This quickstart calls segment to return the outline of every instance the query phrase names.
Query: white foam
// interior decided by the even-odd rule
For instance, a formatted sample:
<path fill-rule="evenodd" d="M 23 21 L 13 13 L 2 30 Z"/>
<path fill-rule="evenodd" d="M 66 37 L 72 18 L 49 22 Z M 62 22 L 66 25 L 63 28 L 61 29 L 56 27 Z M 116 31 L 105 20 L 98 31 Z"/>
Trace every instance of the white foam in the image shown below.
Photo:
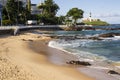
<path fill-rule="evenodd" d="M 62 51 L 67 52 L 67 53 L 72 54 L 72 53 L 65 50 L 59 46 L 56 45 L 58 44 L 54 41 L 50 41 L 48 45 L 48 46 Z"/>
<path fill-rule="evenodd" d="M 116 36 L 112 37 L 102 38 L 100 39 L 107 40 L 120 40 L 120 36 Z"/>
<path fill-rule="evenodd" d="M 65 47 L 70 47 L 74 48 L 79 47 L 86 47 L 90 45 L 87 43 L 94 42 L 91 40 L 73 40 L 67 41 L 63 40 L 59 40 L 57 41 L 51 41 L 49 42 L 49 46 L 54 47 L 60 47 L 58 48 Z"/>
<path fill-rule="evenodd" d="M 100 69 L 110 70 L 110 68 L 99 66 L 89 66 L 89 68 Z"/>
<path fill-rule="evenodd" d="M 91 62 L 98 61 L 103 61 L 108 60 L 106 58 L 102 56 L 98 56 L 97 54 L 93 54 L 89 52 L 85 51 L 81 51 L 79 50 L 73 49 L 70 51 L 63 49 L 67 47 L 65 46 L 69 46 L 74 48 L 74 47 L 77 43 L 83 47 L 84 46 L 89 46 L 85 44 L 90 42 L 92 41 L 87 41 L 83 40 L 83 42 L 82 40 L 80 44 L 80 42 L 73 43 L 75 42 L 70 43 L 72 42 L 68 43 L 65 42 L 63 40 L 61 45 L 61 42 L 57 41 L 50 41 L 48 45 L 49 46 L 53 48 L 55 48 L 63 51 L 76 56 L 77 58 L 83 61 Z M 71 45 L 70 46 L 70 44 L 71 44 Z M 73 45 L 72 46 L 72 44 L 73 44 Z M 78 45 L 77 44 L 77 46 L 78 46 Z"/>
<path fill-rule="evenodd" d="M 81 61 L 90 62 L 94 62 L 94 60 L 90 59 L 78 59 Z"/>
<path fill-rule="evenodd" d="M 120 39 L 120 36 L 114 36 L 114 38 Z"/>

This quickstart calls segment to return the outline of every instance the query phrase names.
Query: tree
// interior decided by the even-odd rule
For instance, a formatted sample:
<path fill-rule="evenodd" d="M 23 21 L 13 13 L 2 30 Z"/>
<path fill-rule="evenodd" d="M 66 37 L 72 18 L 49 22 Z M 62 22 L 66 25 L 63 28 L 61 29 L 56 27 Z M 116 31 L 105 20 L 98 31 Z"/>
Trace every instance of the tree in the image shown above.
<path fill-rule="evenodd" d="M 42 9 L 42 14 L 41 17 L 42 15 L 41 20 L 42 18 L 41 22 L 42 21 L 46 24 L 57 24 L 56 17 L 57 11 L 59 10 L 59 6 L 52 0 L 45 0 L 44 3 L 43 3 L 37 7 L 40 9 Z"/>
<path fill-rule="evenodd" d="M 18 0 L 8 0 L 6 4 L 6 6 L 4 6 L 3 11 L 3 19 L 5 20 L 9 20 L 13 22 L 14 23 L 18 24 L 18 22 L 21 24 L 25 23 L 27 19 L 28 14 L 29 12 L 27 8 L 23 6 L 23 2 Z M 9 17 L 9 15 L 10 15 L 10 16 Z"/>
<path fill-rule="evenodd" d="M 74 19 L 74 24 L 76 24 L 76 23 L 79 18 L 83 18 L 83 15 L 84 11 L 80 9 L 76 8 L 74 8 L 70 9 L 67 13 L 67 16 L 70 17 L 72 17 L 73 21 Z"/>
<path fill-rule="evenodd" d="M 38 6 L 38 8 L 43 9 L 43 14 L 50 14 L 48 15 L 54 17 L 59 9 L 59 6 L 52 0 L 45 0 L 43 4 L 42 2 L 42 4 Z"/>
<path fill-rule="evenodd" d="M 59 16 L 58 19 L 58 24 L 65 24 L 65 16 Z"/>
<path fill-rule="evenodd" d="M 17 18 L 18 20 L 18 16 L 21 11 L 23 7 L 22 6 L 22 2 L 20 1 L 12 0 L 8 0 L 7 4 L 6 5 L 7 11 L 10 16 L 10 20 L 17 23 L 18 22 Z"/>

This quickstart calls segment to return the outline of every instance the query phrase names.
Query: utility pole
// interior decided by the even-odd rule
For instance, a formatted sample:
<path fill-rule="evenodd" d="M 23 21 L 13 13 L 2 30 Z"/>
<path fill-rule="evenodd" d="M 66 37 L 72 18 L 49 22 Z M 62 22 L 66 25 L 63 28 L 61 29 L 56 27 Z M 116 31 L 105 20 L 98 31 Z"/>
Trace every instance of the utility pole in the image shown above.
<path fill-rule="evenodd" d="M 43 2 L 44 4 L 44 0 L 40 0 L 40 5 L 44 5 Z M 44 8 L 40 9 L 42 15 L 43 13 L 43 9 Z"/>
<path fill-rule="evenodd" d="M 31 11 L 31 0 L 27 0 L 27 5 L 28 11 L 32 12 Z"/>
<path fill-rule="evenodd" d="M 0 13 L 1 25 L 2 27 L 2 5 L 0 3 Z"/>
<path fill-rule="evenodd" d="M 18 2 L 17 7 L 18 7 L 17 10 L 18 8 L 17 13 L 17 26 L 19 23 L 18 24 L 19 20 L 19 0 L 17 0 L 17 4 Z"/>

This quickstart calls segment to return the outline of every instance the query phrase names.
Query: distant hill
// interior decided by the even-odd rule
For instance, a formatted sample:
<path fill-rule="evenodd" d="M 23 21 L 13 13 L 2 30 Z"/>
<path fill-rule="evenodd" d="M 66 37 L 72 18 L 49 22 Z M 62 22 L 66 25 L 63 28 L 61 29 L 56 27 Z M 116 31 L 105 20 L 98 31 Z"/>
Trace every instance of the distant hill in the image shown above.
<path fill-rule="evenodd" d="M 92 22 L 88 21 L 84 21 L 82 22 L 88 25 L 99 26 L 105 26 L 110 24 L 104 21 L 99 21 L 101 20 L 98 21 L 90 21 Z"/>

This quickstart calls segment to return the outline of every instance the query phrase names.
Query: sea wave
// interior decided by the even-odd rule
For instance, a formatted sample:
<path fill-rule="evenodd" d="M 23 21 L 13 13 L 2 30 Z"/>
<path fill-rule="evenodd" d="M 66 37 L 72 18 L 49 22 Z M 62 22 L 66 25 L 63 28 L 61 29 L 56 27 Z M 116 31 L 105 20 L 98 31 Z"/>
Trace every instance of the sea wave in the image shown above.
<path fill-rule="evenodd" d="M 113 36 L 115 37 L 111 37 L 101 38 L 99 38 L 104 40 L 102 41 L 113 40 L 120 40 L 120 36 Z"/>
<path fill-rule="evenodd" d="M 77 43 L 73 42 L 75 41 L 66 42 L 62 40 L 61 41 L 59 40 L 57 41 L 50 41 L 48 45 L 49 46 L 53 48 L 55 48 L 61 50 L 70 54 L 73 54 L 74 55 L 81 61 L 93 62 L 98 61 L 106 61 L 107 59 L 103 56 L 98 56 L 100 55 L 90 53 L 90 52 L 78 50 L 77 50 L 73 48 L 79 47 L 83 46 L 81 47 L 87 47 L 88 45 L 86 44 L 94 41 L 89 40 L 91 41 L 83 41 L 80 43 L 75 42 Z M 73 49 L 68 49 L 71 48 Z"/>

